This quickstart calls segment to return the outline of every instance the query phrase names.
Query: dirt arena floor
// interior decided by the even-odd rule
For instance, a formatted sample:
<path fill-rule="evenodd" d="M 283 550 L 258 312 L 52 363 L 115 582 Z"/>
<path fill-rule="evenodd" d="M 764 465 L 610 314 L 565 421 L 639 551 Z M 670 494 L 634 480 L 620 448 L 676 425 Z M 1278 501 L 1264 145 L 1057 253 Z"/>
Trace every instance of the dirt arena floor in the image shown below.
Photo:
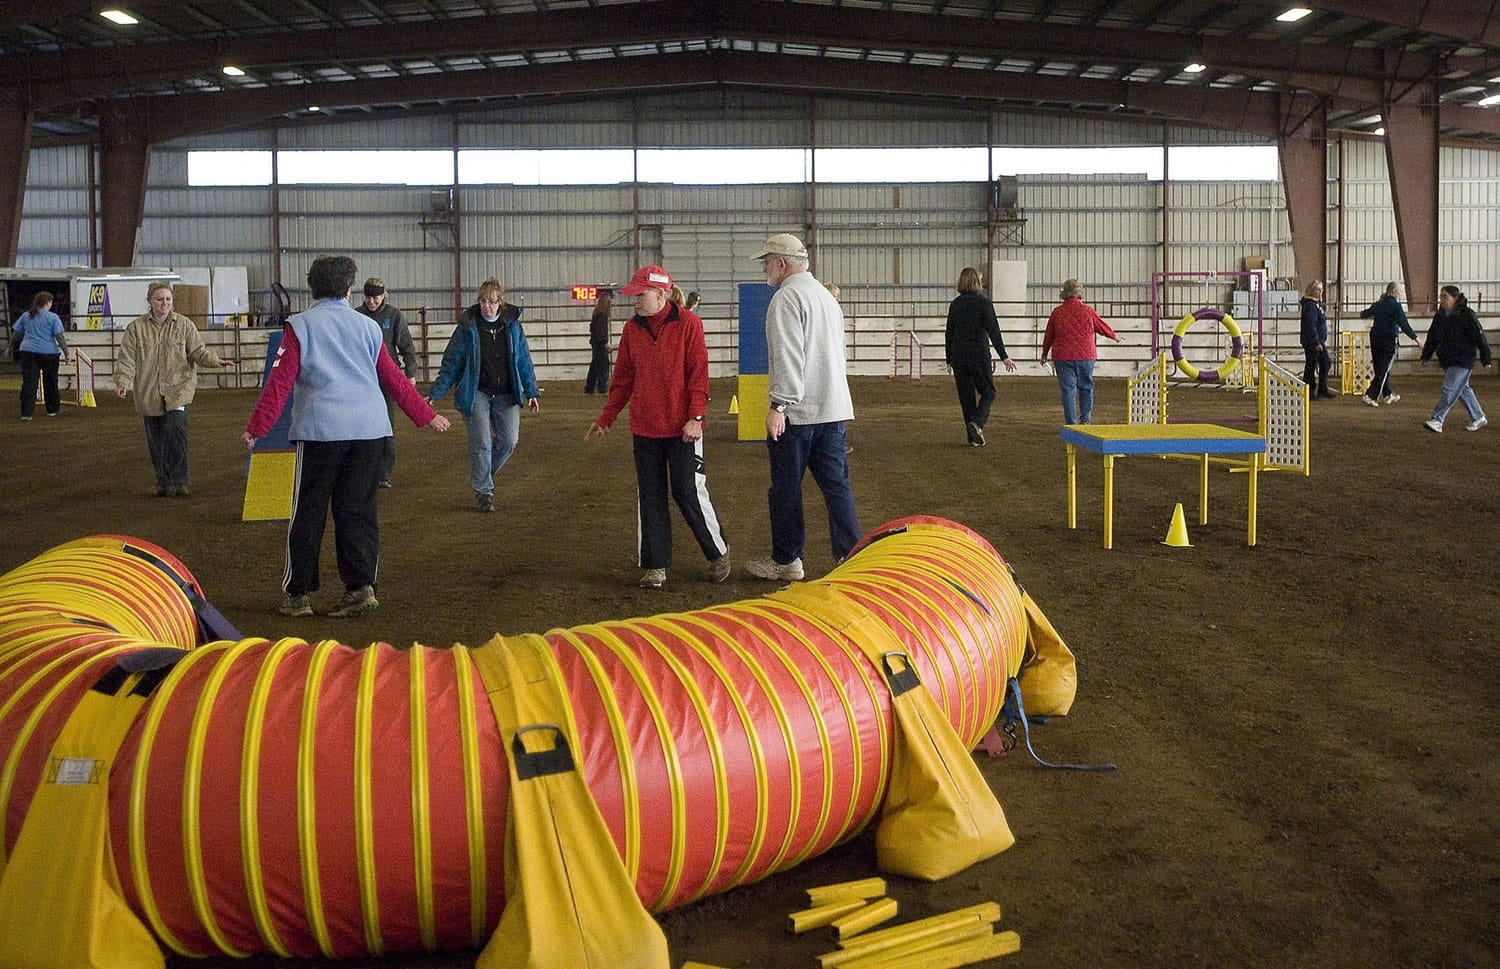
<path fill-rule="evenodd" d="M 1080 457 L 1078 530 L 1066 528 L 1065 463 L 1054 383 L 1003 375 L 985 449 L 968 448 L 948 378 L 905 384 L 856 379 L 851 475 L 865 528 L 914 512 L 949 517 L 979 530 L 1004 555 L 1078 655 L 1081 685 L 1074 712 L 1033 731 L 1040 754 L 1061 762 L 1116 762 L 1112 775 L 1042 770 L 1021 753 L 981 761 L 1019 841 L 1010 851 L 939 884 L 892 880 L 906 918 L 994 899 L 1024 944 L 1007 967 L 1500 967 L 1500 553 L 1500 426 L 1466 434 L 1461 406 L 1440 437 L 1420 427 L 1439 384 L 1431 371 L 1401 380 L 1402 402 L 1372 410 L 1351 397 L 1314 404 L 1311 477 L 1277 474 L 1262 477 L 1258 547 L 1245 547 L 1246 478 L 1214 471 L 1210 526 L 1196 526 L 1196 465 L 1141 457 L 1117 469 L 1115 549 L 1101 548 L 1101 461 Z M 188 563 L 217 607 L 246 634 L 438 645 L 749 598 L 772 588 L 737 571 L 723 586 L 705 582 L 702 558 L 678 521 L 677 565 L 661 593 L 636 588 L 633 474 L 628 433 L 582 442 L 599 402 L 575 382 L 550 381 L 499 484 L 499 514 L 473 511 L 461 430 L 442 436 L 401 426 L 395 489 L 382 493 L 381 609 L 356 621 L 277 616 L 284 525 L 240 522 L 244 426 L 253 392 L 202 392 L 191 414 L 193 497 L 156 499 L 140 423 L 128 406 L 102 393 L 99 408 L 21 424 L 9 408 L 0 424 L 0 484 L 10 513 L 0 537 L 0 572 L 60 542 L 95 532 L 129 533 L 162 544 Z M 866 836 L 798 869 L 663 917 L 676 966 L 686 958 L 737 969 L 813 966 L 829 938 L 787 936 L 783 921 L 808 886 L 875 874 L 872 840 Z M 768 550 L 765 448 L 736 442 L 727 410 L 733 382 L 716 381 L 708 448 L 710 485 L 739 560 Z M 1253 412 L 1252 398 L 1212 390 L 1174 396 L 1174 416 L 1230 417 Z M 809 481 L 809 574 L 832 567 L 821 503 Z M 437 969 L 473 965 L 473 953 L 344 962 L 343 966 Z M 1104 380 L 1096 420 L 1124 421 L 1124 382 Z M 1175 501 L 1187 508 L 1193 548 L 1162 546 Z M 292 966 L 262 957 L 246 961 L 171 959 L 172 969 Z M 1482 371 L 1475 380 L 1482 402 L 1500 414 L 1500 380 Z M 324 609 L 338 593 L 330 537 L 324 556 Z"/>

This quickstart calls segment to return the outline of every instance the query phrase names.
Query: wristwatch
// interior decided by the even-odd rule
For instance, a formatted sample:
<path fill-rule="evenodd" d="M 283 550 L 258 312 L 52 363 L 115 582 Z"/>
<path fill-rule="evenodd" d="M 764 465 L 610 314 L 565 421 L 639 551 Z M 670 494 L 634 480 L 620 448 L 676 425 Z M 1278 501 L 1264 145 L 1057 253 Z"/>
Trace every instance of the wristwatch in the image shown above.
<path fill-rule="evenodd" d="M 770 404 L 770 409 L 778 413 L 784 414 L 787 409 L 787 404 L 773 400 Z"/>

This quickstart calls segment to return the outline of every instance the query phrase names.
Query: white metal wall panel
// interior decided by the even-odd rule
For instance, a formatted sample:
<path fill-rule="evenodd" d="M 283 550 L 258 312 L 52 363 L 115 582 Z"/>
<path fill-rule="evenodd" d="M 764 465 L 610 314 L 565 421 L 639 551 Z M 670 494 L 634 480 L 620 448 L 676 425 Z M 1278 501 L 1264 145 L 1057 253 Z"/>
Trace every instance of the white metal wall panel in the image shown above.
<path fill-rule="evenodd" d="M 60 146 L 33 148 L 28 156 L 26 186 L 28 193 L 34 189 L 71 188 L 82 188 L 87 182 L 88 157 L 92 149 L 87 146 Z"/>
<path fill-rule="evenodd" d="M 374 149 L 414 149 L 451 148 L 453 144 L 453 121 L 448 117 L 433 115 L 393 115 L 374 120 L 344 121 L 329 123 L 308 119 L 311 123 L 287 125 L 280 129 L 278 137 L 280 148 L 287 150 Z"/>

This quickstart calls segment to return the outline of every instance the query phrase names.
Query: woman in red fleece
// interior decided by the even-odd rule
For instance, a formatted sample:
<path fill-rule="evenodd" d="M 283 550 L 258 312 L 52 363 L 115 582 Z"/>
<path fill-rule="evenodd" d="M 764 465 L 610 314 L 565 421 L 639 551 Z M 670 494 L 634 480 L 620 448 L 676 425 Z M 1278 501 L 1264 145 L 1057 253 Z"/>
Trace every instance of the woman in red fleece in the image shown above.
<path fill-rule="evenodd" d="M 1094 335 L 1102 335 L 1119 343 L 1119 337 L 1092 307 L 1083 302 L 1083 287 L 1077 279 L 1067 279 L 1060 292 L 1061 304 L 1052 311 L 1045 330 L 1041 352 L 1041 361 L 1046 362 L 1050 353 L 1055 364 L 1055 370 L 1060 389 L 1066 424 L 1090 424 L 1093 399 L 1093 373 L 1097 355 Z"/>
<path fill-rule="evenodd" d="M 701 318 L 668 300 L 673 287 L 670 275 L 660 265 L 641 267 L 618 293 L 634 297 L 635 314 L 623 327 L 607 403 L 584 437 L 604 436 L 628 402 L 638 486 L 640 586 L 657 590 L 664 585 L 672 551 L 671 527 L 667 502 L 668 488 L 708 561 L 712 581 L 723 582 L 730 573 L 729 545 L 707 490 L 702 438 L 704 415 L 709 393 L 707 352 Z"/>

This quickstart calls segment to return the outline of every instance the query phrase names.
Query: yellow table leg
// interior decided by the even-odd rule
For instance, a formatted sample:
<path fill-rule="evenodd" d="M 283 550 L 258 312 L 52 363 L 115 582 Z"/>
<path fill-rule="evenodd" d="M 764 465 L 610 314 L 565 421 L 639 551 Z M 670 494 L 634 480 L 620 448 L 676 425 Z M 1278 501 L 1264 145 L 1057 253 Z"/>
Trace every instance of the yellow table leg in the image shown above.
<path fill-rule="evenodd" d="M 1104 469 L 1104 546 L 1105 550 L 1112 549 L 1112 530 L 1113 520 L 1112 516 L 1114 487 L 1113 480 L 1115 456 L 1106 453 L 1103 457 Z"/>
<path fill-rule="evenodd" d="M 1206 525 L 1208 521 L 1209 468 L 1209 456 L 1205 454 L 1201 456 L 1200 475 L 1200 484 L 1199 525 Z"/>
<path fill-rule="evenodd" d="M 1067 478 L 1068 498 L 1067 502 L 1068 516 L 1068 527 L 1073 530 L 1076 526 L 1076 446 L 1069 442 L 1066 446 L 1067 452 Z"/>
<path fill-rule="evenodd" d="M 1257 538 L 1258 492 L 1258 474 L 1262 460 L 1262 454 L 1252 453 L 1249 473 L 1248 520 L 1247 546 L 1256 546 Z"/>

